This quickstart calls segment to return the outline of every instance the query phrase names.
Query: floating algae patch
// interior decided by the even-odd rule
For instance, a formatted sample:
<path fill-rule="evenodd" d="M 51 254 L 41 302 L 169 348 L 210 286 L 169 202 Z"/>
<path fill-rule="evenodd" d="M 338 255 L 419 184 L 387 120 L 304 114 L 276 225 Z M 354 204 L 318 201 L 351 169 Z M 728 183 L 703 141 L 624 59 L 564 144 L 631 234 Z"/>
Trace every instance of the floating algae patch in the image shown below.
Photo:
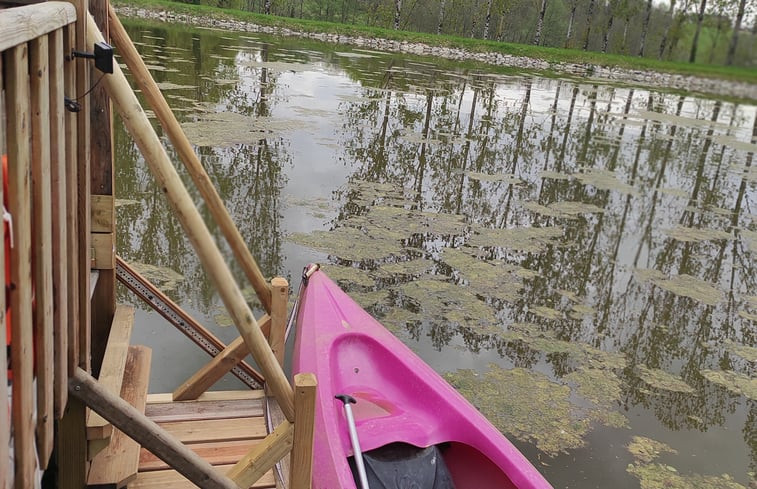
<path fill-rule="evenodd" d="M 727 340 L 723 343 L 726 349 L 735 355 L 749 362 L 753 363 L 757 363 L 757 348 L 737 343 L 731 340 Z"/>
<path fill-rule="evenodd" d="M 740 231 L 741 236 L 747 241 L 748 246 L 749 250 L 753 252 L 757 252 L 757 232 L 744 229 Z"/>
<path fill-rule="evenodd" d="M 419 307 L 424 317 L 439 321 L 444 321 L 456 323 L 473 331 L 486 333 L 495 321 L 495 310 L 466 289 L 442 280 L 428 279 L 420 279 L 399 286 L 395 289 Z"/>
<path fill-rule="evenodd" d="M 400 185 L 388 183 L 380 183 L 372 182 L 365 180 L 355 179 L 350 181 L 347 190 L 349 194 L 354 194 L 355 199 L 351 201 L 358 205 L 372 206 L 377 201 L 383 199 L 396 199 L 403 200 L 405 196 L 405 189 Z"/>
<path fill-rule="evenodd" d="M 746 487 L 736 482 L 726 475 L 720 476 L 713 476 L 696 474 L 686 475 L 682 475 L 672 466 L 657 463 L 639 464 L 629 464 L 626 471 L 639 479 L 641 489 L 747 489 Z"/>
<path fill-rule="evenodd" d="M 115 204 L 114 204 L 116 208 L 123 207 L 133 206 L 137 205 L 141 205 L 142 203 L 141 201 L 130 199 L 122 199 L 118 198 L 116 199 L 115 200 Z"/>
<path fill-rule="evenodd" d="M 573 175 L 552 171 L 542 171 L 537 174 L 540 178 L 560 180 L 569 180 L 574 177 L 571 176 Z"/>
<path fill-rule="evenodd" d="M 563 319 L 563 313 L 555 309 L 545 306 L 534 306 L 529 308 L 529 312 L 544 319 L 555 320 Z"/>
<path fill-rule="evenodd" d="M 213 315 L 213 319 L 217 326 L 224 328 L 234 325 L 233 320 L 229 314 L 224 310 Z"/>
<path fill-rule="evenodd" d="M 344 287 L 349 288 L 354 286 L 368 288 L 375 286 L 375 281 L 368 273 L 358 268 L 333 265 L 324 265 L 322 268 L 325 273 L 335 282 Z"/>
<path fill-rule="evenodd" d="M 201 113 L 194 122 L 186 122 L 181 124 L 187 136 L 192 143 L 198 146 L 226 147 L 238 144 L 248 144 L 255 143 L 260 139 L 274 133 L 304 128 L 306 125 L 303 121 L 279 120 L 263 117 L 252 117 L 230 112 L 222 112 L 218 113 Z"/>
<path fill-rule="evenodd" d="M 571 318 L 576 319 L 581 319 L 585 317 L 592 316 L 597 313 L 593 307 L 583 304 L 575 304 L 571 307 L 571 311 L 568 313 Z"/>
<path fill-rule="evenodd" d="M 657 459 L 661 454 L 666 453 L 676 454 L 678 452 L 666 444 L 652 439 L 640 436 L 634 436 L 629 444 L 627 448 L 633 457 L 637 462 L 649 463 Z"/>
<path fill-rule="evenodd" d="M 671 374 L 659 369 L 651 369 L 642 365 L 638 365 L 637 370 L 639 377 L 648 385 L 653 388 L 666 391 L 690 394 L 694 393 L 695 389 L 690 386 L 679 377 Z"/>
<path fill-rule="evenodd" d="M 585 185 L 590 185 L 598 189 L 617 191 L 622 193 L 634 195 L 639 192 L 631 186 L 620 181 L 617 177 L 616 173 L 602 169 L 588 168 L 584 172 L 574 174 L 575 178 Z"/>
<path fill-rule="evenodd" d="M 468 289 L 474 294 L 506 301 L 513 302 L 520 298 L 520 293 L 523 288 L 522 279 L 517 273 L 522 268 L 502 262 L 482 261 L 476 254 L 478 250 L 472 248 L 464 247 L 462 248 L 444 248 L 441 254 L 442 261 L 454 269 L 458 271 L 459 276 L 467 282 Z"/>
<path fill-rule="evenodd" d="M 149 281 L 158 286 L 164 292 L 175 290 L 184 279 L 184 276 L 170 268 L 164 267 L 138 262 L 128 262 L 129 266 Z"/>
<path fill-rule="evenodd" d="M 509 229 L 500 229 L 478 228 L 468 242 L 469 246 L 494 247 L 499 247 L 507 249 L 532 253 L 538 253 L 543 251 L 550 245 L 557 244 L 557 240 L 563 236 L 564 232 L 562 227 L 557 227 L 551 226 L 538 228 L 534 227 L 528 227 Z"/>
<path fill-rule="evenodd" d="M 484 182 L 503 182 L 509 184 L 517 185 L 523 183 L 523 181 L 512 174 L 497 173 L 493 174 L 484 173 L 480 172 L 466 171 L 465 174 L 469 179 L 476 180 Z"/>
<path fill-rule="evenodd" d="M 680 296 L 687 297 L 707 305 L 714 306 L 723 300 L 723 293 L 718 289 L 706 282 L 687 274 L 680 274 L 669 279 L 655 278 L 651 280 L 654 285 Z"/>
<path fill-rule="evenodd" d="M 434 265 L 432 261 L 424 258 L 381 265 L 378 269 L 378 275 L 382 277 L 420 276 L 426 273 L 432 269 Z"/>
<path fill-rule="evenodd" d="M 385 289 L 367 292 L 352 292 L 349 294 L 362 308 L 367 309 L 377 305 L 387 303 L 390 296 L 389 291 Z"/>
<path fill-rule="evenodd" d="M 369 236 L 360 230 L 353 227 L 344 226 L 331 231 L 317 231 L 308 234 L 296 233 L 289 235 L 288 239 L 293 243 L 312 248 L 335 256 L 345 260 L 353 261 L 376 260 L 393 256 L 401 256 L 405 254 L 401 241 L 382 236 Z"/>
<path fill-rule="evenodd" d="M 419 323 L 423 320 L 423 315 L 398 307 L 394 307 L 381 318 L 381 323 L 393 333 L 397 334 L 398 333 L 406 330 L 409 325 L 415 325 Z"/>
<path fill-rule="evenodd" d="M 705 369 L 700 372 L 704 377 L 711 382 L 725 388 L 731 392 L 738 395 L 742 395 L 749 399 L 757 401 L 757 378 L 748 376 L 737 372 L 727 370 L 725 371 L 717 371 Z"/>
<path fill-rule="evenodd" d="M 193 85 L 183 85 L 177 84 L 170 82 L 162 82 L 157 84 L 159 89 L 162 91 L 173 90 L 183 90 L 196 89 L 197 87 Z"/>
<path fill-rule="evenodd" d="M 602 213 L 604 210 L 596 205 L 574 201 L 565 201 L 561 202 L 555 202 L 544 206 L 535 202 L 526 202 L 522 204 L 525 209 L 548 217 L 575 218 L 582 214 Z"/>
<path fill-rule="evenodd" d="M 676 240 L 684 242 L 699 242 L 704 241 L 727 240 L 734 239 L 734 236 L 724 231 L 709 229 L 701 229 L 679 226 L 675 228 L 662 231 L 668 236 Z"/>
<path fill-rule="evenodd" d="M 533 442 L 540 450 L 550 455 L 555 455 L 584 445 L 584 436 L 588 433 L 590 422 L 586 419 L 577 419 L 572 416 L 572 405 L 570 401 L 570 387 L 550 381 L 544 374 L 520 368 L 506 370 L 496 365 L 490 365 L 489 369 L 484 375 L 472 370 L 460 370 L 445 374 L 446 380 L 483 413 L 499 430 L 520 440 Z"/>
<path fill-rule="evenodd" d="M 575 385 L 575 390 L 580 396 L 598 406 L 607 407 L 612 406 L 621 396 L 621 381 L 615 374 L 602 369 L 583 368 L 575 371 L 565 376 L 565 380 Z"/>
<path fill-rule="evenodd" d="M 290 63 L 273 61 L 269 62 L 247 61 L 237 63 L 237 66 L 243 67 L 260 68 L 264 68 L 276 72 L 303 72 L 312 70 L 312 65 L 301 63 Z"/>
<path fill-rule="evenodd" d="M 748 320 L 757 322 L 757 314 L 753 314 L 742 310 L 738 312 L 738 315 L 743 318 Z"/>

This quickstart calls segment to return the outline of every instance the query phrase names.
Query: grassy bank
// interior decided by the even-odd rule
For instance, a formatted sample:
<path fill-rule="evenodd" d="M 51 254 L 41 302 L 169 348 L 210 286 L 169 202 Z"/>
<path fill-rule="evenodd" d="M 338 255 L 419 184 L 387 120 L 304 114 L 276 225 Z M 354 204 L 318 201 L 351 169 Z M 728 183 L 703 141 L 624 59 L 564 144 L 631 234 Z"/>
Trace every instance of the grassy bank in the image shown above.
<path fill-rule="evenodd" d="M 271 16 L 244 11 L 227 9 L 162 0 L 115 0 L 114 4 L 168 10 L 178 14 L 215 18 L 232 19 L 267 26 L 281 27 L 299 31 L 379 38 L 392 40 L 423 43 L 434 46 L 458 48 L 476 52 L 492 52 L 538 59 L 554 64 L 563 63 L 570 63 L 608 67 L 616 67 L 629 70 L 639 70 L 697 76 L 757 84 L 757 71 L 753 68 L 729 67 L 695 63 L 694 64 L 662 61 L 654 59 L 567 49 L 508 43 L 425 33 L 404 31 L 365 26 Z"/>

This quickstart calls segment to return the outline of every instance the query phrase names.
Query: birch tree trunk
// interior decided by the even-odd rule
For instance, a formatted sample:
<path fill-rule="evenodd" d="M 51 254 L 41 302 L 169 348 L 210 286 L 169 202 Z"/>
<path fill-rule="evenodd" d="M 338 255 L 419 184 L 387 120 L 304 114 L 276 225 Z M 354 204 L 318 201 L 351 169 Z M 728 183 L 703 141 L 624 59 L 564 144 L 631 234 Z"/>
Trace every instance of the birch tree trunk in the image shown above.
<path fill-rule="evenodd" d="M 661 42 L 660 47 L 658 54 L 658 59 L 662 59 L 667 43 L 670 30 L 675 20 L 674 16 L 676 0 L 670 0 L 670 5 L 668 15 L 670 17 L 670 21 L 664 31 Z"/>
<path fill-rule="evenodd" d="M 577 7 L 577 0 L 573 0 L 571 6 L 571 10 L 565 42 L 564 47 L 567 48 L 569 47 L 573 27 L 574 23 L 575 15 Z"/>
<path fill-rule="evenodd" d="M 537 23 L 536 30 L 533 42 L 534 45 L 538 45 L 540 44 L 543 26 L 548 0 L 542 0 L 541 7 Z"/>
<path fill-rule="evenodd" d="M 706 7 L 707 0 L 702 0 L 700 5 L 694 37 L 692 42 L 692 46 L 689 58 L 689 63 L 694 63 L 696 59 L 697 50 L 699 37 Z"/>
<path fill-rule="evenodd" d="M 583 49 L 585 52 L 588 48 L 591 29 L 592 21 L 596 0 L 590 0 L 587 13 L 587 25 L 586 30 L 584 36 Z"/>
<path fill-rule="evenodd" d="M 437 35 L 441 34 L 443 25 L 444 18 L 445 4 L 445 0 L 441 0 L 440 3 L 440 7 L 438 19 L 437 31 Z"/>
<path fill-rule="evenodd" d="M 483 38 L 487 40 L 489 39 L 489 32 L 491 17 L 491 12 L 493 0 L 488 0 L 487 10 L 485 19 L 485 23 L 483 35 Z"/>
<path fill-rule="evenodd" d="M 726 65 L 732 65 L 734 58 L 738 41 L 739 33 L 745 12 L 746 0 L 740 0 L 739 5 L 732 36 L 729 46 L 726 59 Z M 757 29 L 757 21 L 755 21 L 754 29 Z"/>
<path fill-rule="evenodd" d="M 644 21 L 642 26 L 642 30 L 639 49 L 638 54 L 639 57 L 643 57 L 645 49 L 646 39 L 648 32 L 650 20 L 652 9 L 652 0 L 648 0 L 645 13 Z"/>
<path fill-rule="evenodd" d="M 394 24 L 394 28 L 395 30 L 399 30 L 400 22 L 400 17 L 402 0 L 395 0 L 395 7 Z"/>

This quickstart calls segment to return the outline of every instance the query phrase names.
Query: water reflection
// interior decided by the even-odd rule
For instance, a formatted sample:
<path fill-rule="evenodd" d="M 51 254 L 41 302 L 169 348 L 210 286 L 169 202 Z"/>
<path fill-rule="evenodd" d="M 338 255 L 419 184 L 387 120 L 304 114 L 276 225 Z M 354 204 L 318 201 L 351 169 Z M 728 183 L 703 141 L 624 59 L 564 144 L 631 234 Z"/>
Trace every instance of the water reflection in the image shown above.
<path fill-rule="evenodd" d="M 757 293 L 753 255 L 757 241 L 754 210 L 756 177 L 752 164 L 757 144 L 757 111 L 754 106 L 660 92 L 520 74 L 503 74 L 416 59 L 305 42 L 132 25 L 130 31 L 196 145 L 204 164 L 265 274 L 295 276 L 303 264 L 314 259 L 331 264 L 330 274 L 480 407 L 527 451 L 538 446 L 548 478 L 557 486 L 600 486 L 608 482 L 592 464 L 626 459 L 634 468 L 614 474 L 611 483 L 626 488 L 659 480 L 657 456 L 638 457 L 625 449 L 635 434 L 667 443 L 677 454 L 662 450 L 664 463 L 680 470 L 664 483 L 726 485 L 725 472 L 744 486 L 757 468 L 755 357 Z M 119 208 L 119 252 L 128 259 L 165 266 L 186 276 L 174 297 L 211 323 L 219 303 L 132 144 L 118 133 L 118 196 L 139 201 Z M 713 440 L 729 448 L 709 453 Z M 610 440 L 611 448 L 591 445 L 599 439 Z"/>

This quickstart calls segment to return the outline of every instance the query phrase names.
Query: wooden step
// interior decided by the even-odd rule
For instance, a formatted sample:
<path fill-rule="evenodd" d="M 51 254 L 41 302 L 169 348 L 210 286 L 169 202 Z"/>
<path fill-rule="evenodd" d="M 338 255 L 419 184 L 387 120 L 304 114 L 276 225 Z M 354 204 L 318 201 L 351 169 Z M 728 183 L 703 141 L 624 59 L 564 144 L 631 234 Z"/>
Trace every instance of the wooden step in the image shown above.
<path fill-rule="evenodd" d="M 160 471 L 143 472 L 139 473 L 135 481 L 129 484 L 128 489 L 163 489 L 167 488 L 174 489 L 190 489 L 198 487 L 174 470 L 158 470 Z M 269 488 L 276 488 L 273 472 L 269 471 L 251 487 L 256 489 Z M 220 465 L 214 467 L 220 472 L 226 473 L 233 465 Z"/>
<path fill-rule="evenodd" d="M 121 390 L 134 320 L 134 307 L 119 304 L 116 308 L 102 363 L 98 383 L 105 387 L 109 392 L 118 395 Z M 90 411 L 87 420 L 87 440 L 98 440 L 108 438 L 113 430 L 111 425 L 98 414 Z"/>
<path fill-rule="evenodd" d="M 118 430 L 114 430 L 108 446 L 93 458 L 87 481 L 88 486 L 102 488 L 119 488 L 124 487 L 136 478 L 139 465 L 140 449 L 139 444 Z M 150 371 L 151 349 L 144 346 L 129 346 L 127 355 L 122 385 L 120 391 L 120 396 L 138 410 L 144 412 L 146 403 Z"/>

